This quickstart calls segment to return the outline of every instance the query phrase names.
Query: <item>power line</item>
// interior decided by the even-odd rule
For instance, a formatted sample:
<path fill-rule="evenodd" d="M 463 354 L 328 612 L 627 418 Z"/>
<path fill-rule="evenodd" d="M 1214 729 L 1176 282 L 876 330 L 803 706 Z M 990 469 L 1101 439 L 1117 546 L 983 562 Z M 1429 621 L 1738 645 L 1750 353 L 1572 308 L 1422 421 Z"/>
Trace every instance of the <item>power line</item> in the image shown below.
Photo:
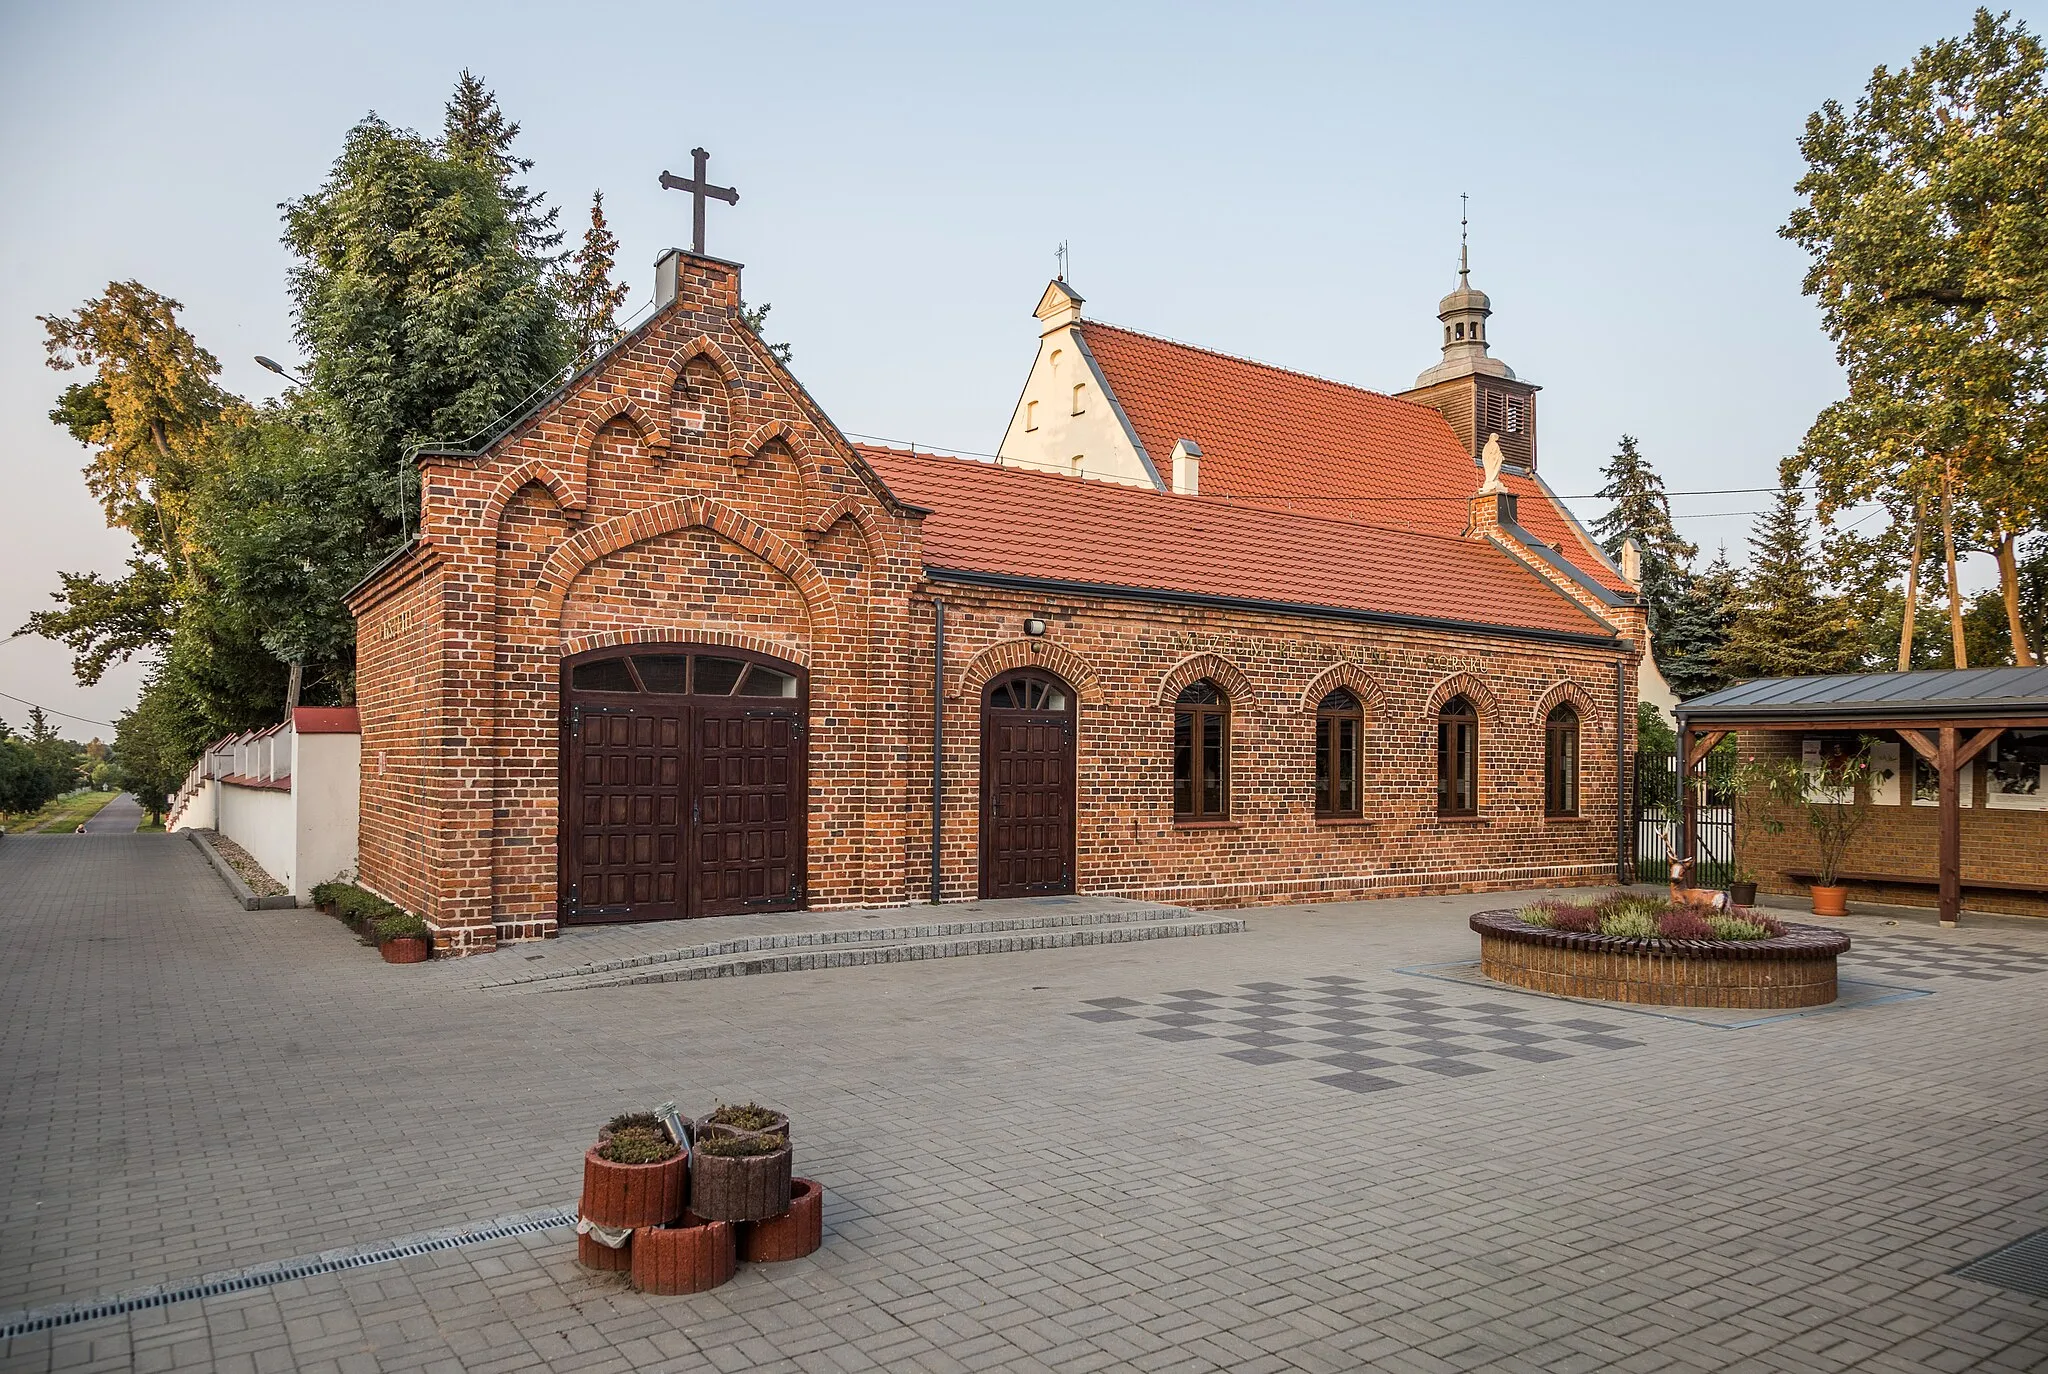
<path fill-rule="evenodd" d="M 0 697 L 42 711 L 46 714 L 55 715 L 76 721 L 95 725 L 110 729 L 119 729 L 115 724 L 80 716 L 53 708 L 49 708 L 5 692 L 0 692 Z"/>

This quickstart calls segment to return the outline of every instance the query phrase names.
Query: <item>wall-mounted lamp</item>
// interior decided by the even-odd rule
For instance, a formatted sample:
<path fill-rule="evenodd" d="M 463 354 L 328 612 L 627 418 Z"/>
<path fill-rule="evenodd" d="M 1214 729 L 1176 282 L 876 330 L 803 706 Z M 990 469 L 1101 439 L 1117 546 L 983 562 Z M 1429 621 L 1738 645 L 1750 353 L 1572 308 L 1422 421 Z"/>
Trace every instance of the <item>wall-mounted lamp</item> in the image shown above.
<path fill-rule="evenodd" d="M 1027 618 L 1024 622 L 1024 633 L 1030 637 L 1042 637 L 1046 631 L 1046 623 L 1043 619 L 1035 618 Z"/>

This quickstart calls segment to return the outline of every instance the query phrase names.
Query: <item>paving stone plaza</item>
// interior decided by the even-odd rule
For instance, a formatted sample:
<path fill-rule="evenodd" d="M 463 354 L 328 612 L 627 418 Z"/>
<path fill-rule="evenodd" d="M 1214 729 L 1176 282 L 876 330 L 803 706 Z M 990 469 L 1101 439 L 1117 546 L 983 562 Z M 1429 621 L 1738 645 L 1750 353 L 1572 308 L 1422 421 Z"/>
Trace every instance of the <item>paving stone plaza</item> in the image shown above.
<path fill-rule="evenodd" d="M 2048 926 L 1989 919 L 1952 930 L 1852 916 L 1841 1007 L 1799 1016 L 1660 1015 L 1557 1000 L 1478 984 L 1468 915 L 1506 902 L 1483 896 L 1241 911 L 1242 932 L 640 985 L 532 976 L 774 929 L 844 930 L 871 918 L 840 912 L 584 934 L 465 961 L 393 968 L 316 911 L 243 911 L 184 837 L 95 835 L 1 839 L 0 1330 L 43 1324 L 0 1343 L 0 1369 L 629 1370 L 2017 1370 L 2048 1366 L 2048 1301 L 1950 1271 L 2048 1226 Z M 712 1294 L 655 1299 L 577 1267 L 573 1233 L 559 1225 L 83 1320 L 64 1305 L 453 1228 L 524 1218 L 572 1202 L 594 1128 L 614 1112 L 674 1098 L 694 1109 L 756 1097 L 793 1115 L 799 1171 L 826 1186 L 826 1243 L 809 1260 L 749 1267 Z"/>

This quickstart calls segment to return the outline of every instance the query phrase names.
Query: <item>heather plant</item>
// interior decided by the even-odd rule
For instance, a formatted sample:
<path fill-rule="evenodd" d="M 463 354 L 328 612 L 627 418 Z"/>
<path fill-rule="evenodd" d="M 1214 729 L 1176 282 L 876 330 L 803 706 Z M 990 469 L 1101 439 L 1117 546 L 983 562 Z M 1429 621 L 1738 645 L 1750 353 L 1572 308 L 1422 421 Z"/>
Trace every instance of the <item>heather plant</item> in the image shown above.
<path fill-rule="evenodd" d="M 1717 935 L 1708 914 L 1697 907 L 1680 905 L 1662 914 L 1656 919 L 1660 938 L 1682 940 L 1698 940 L 1724 938 Z"/>
<path fill-rule="evenodd" d="M 1770 938 L 1786 933 L 1782 923 L 1752 911 L 1738 917 L 1693 905 L 1674 905 L 1668 899 L 1616 890 L 1585 903 L 1553 898 L 1540 899 L 1517 910 L 1517 916 L 1529 925 L 1575 933 L 1596 933 L 1634 939 L 1703 940 L 1748 940 Z"/>
<path fill-rule="evenodd" d="M 1613 937 L 1637 939 L 1656 939 L 1660 934 L 1657 915 L 1635 908 L 1625 908 L 1603 916 L 1599 923 L 1599 933 Z"/>
<path fill-rule="evenodd" d="M 1783 926 L 1772 918 L 1757 916 L 1735 917 L 1717 913 L 1707 918 L 1714 938 L 1729 940 L 1752 940 L 1770 938 L 1784 933 Z"/>

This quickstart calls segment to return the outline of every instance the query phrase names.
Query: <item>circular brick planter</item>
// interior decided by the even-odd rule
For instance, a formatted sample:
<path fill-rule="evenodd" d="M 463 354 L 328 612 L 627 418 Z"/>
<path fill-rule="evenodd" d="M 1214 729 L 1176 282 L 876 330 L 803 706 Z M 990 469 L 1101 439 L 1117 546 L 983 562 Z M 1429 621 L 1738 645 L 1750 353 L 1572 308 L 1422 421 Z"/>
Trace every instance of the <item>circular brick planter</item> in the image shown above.
<path fill-rule="evenodd" d="M 396 964 L 408 964 L 428 961 L 431 956 L 431 947 L 428 939 L 417 937 L 403 937 L 385 941 L 378 947 L 385 962 Z"/>
<path fill-rule="evenodd" d="M 586 1233 L 578 1236 L 578 1258 L 580 1263 L 589 1269 L 600 1272 L 628 1272 L 632 1266 L 632 1238 L 628 1238 L 626 1244 L 616 1248 L 609 1247 Z"/>
<path fill-rule="evenodd" d="M 652 1227 L 636 1230 L 630 1246 L 632 1282 L 643 1292 L 666 1295 L 705 1292 L 731 1279 L 737 1266 L 734 1227 L 716 1220 L 683 1225 Z"/>
<path fill-rule="evenodd" d="M 792 1194 L 792 1149 L 787 1145 L 771 1154 L 733 1157 L 713 1155 L 700 1150 L 693 1153 L 690 1210 L 705 1218 L 735 1222 L 764 1220 L 781 1216 L 790 1209 Z"/>
<path fill-rule="evenodd" d="M 675 1220 L 683 1211 L 688 1192 L 688 1157 L 681 1153 L 661 1163 L 636 1165 L 615 1163 L 600 1158 L 597 1148 L 587 1151 L 581 1214 L 596 1224 L 614 1228 L 663 1226 Z"/>
<path fill-rule="evenodd" d="M 750 1262 L 777 1262 L 798 1259 L 813 1253 L 822 1243 L 822 1189 L 815 1180 L 796 1178 L 792 1182 L 789 1210 L 781 1216 L 746 1224 L 739 1228 L 740 1258 Z"/>
<path fill-rule="evenodd" d="M 1692 941 L 1636 939 L 1561 931 L 1527 924 L 1511 911 L 1489 911 L 1471 917 L 1470 925 L 1481 937 L 1482 969 L 1492 980 L 1555 995 L 1652 1005 L 1780 1010 L 1833 1003 L 1837 995 L 1836 958 L 1851 946 L 1845 933 L 1794 925 L 1783 936 L 1751 941 Z"/>

